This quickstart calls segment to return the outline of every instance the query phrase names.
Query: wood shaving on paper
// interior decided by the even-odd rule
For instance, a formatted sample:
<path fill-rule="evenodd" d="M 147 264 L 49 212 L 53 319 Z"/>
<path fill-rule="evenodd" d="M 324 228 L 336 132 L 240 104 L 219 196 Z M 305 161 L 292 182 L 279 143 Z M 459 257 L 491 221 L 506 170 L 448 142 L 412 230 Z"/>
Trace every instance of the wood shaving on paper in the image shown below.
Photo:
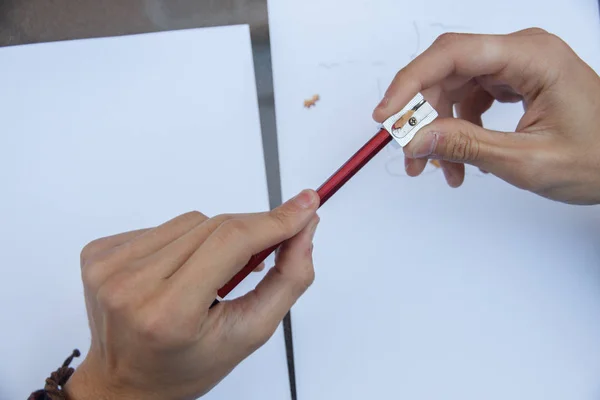
<path fill-rule="evenodd" d="M 316 94 L 311 98 L 304 101 L 304 107 L 306 108 L 310 108 L 316 105 L 316 102 L 320 100 L 320 96 L 317 94 Z"/>

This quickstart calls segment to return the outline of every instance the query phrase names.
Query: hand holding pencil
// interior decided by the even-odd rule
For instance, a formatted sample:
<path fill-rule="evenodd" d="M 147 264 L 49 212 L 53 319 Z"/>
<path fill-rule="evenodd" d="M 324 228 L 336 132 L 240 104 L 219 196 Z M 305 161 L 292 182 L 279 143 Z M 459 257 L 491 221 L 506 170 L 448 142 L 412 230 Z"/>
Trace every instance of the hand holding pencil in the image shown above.
<path fill-rule="evenodd" d="M 287 312 L 313 281 L 312 238 L 319 220 L 316 214 L 319 200 L 315 191 L 303 191 L 296 197 L 270 212 L 236 215 L 220 215 L 210 219 L 198 211 L 184 214 L 153 228 L 124 233 L 96 240 L 85 247 L 81 255 L 83 281 L 92 337 L 91 348 L 85 359 L 65 386 L 69 399 L 115 398 L 124 399 L 192 399 L 205 394 L 240 362 L 269 339 Z M 226 283 L 253 254 L 283 241 L 275 265 L 254 290 L 239 298 L 209 309 L 220 287 Z"/>

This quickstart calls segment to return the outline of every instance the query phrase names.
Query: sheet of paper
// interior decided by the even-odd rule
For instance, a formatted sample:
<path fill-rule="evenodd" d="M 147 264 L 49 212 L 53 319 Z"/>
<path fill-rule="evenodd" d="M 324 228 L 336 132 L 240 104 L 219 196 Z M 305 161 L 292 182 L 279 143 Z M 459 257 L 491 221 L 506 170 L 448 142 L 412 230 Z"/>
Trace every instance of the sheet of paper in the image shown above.
<path fill-rule="evenodd" d="M 199 210 L 210 216 L 225 212 L 255 212 L 269 209 L 255 83 L 248 25 L 45 44 L 0 49 L 0 180 L 3 186 L 0 213 L 0 244 L 4 285 L 0 293 L 0 355 L 0 399 L 25 399 L 32 390 L 42 387 L 45 379 L 76 347 L 86 354 L 90 340 L 79 273 L 79 251 L 87 243 L 96 238 L 138 228 L 154 226 L 190 210 Z M 247 359 L 205 398 L 209 399 L 289 399 L 289 390 L 282 331 L 278 330 L 270 342 Z M 253 287 L 263 274 L 254 275 L 235 291 L 238 295 Z"/>
<path fill-rule="evenodd" d="M 315 241 L 316 281 L 293 309 L 294 338 L 299 399 L 429 399 L 496 400 L 511 398 L 538 400 L 597 399 L 600 392 L 600 208 L 571 207 L 542 199 L 470 168 L 462 188 L 448 189 L 440 170 L 431 167 L 419 178 L 408 178 L 404 172 L 402 151 L 389 147 L 374 159 L 323 207 Z M 473 0 L 424 2 L 311 0 L 297 1 L 270 0 L 269 6 L 283 194 L 286 199 L 305 187 L 316 188 L 377 131 L 370 115 L 395 73 L 445 31 L 505 33 L 533 26 L 545 28 L 564 38 L 596 71 L 600 65 L 600 22 L 596 0 L 553 2 L 551 7 L 541 0 L 483 2 Z M 496 105 L 483 119 L 493 129 L 514 129 L 523 108 L 518 105 Z M 308 110 L 302 102 L 317 93 L 321 99 Z"/>

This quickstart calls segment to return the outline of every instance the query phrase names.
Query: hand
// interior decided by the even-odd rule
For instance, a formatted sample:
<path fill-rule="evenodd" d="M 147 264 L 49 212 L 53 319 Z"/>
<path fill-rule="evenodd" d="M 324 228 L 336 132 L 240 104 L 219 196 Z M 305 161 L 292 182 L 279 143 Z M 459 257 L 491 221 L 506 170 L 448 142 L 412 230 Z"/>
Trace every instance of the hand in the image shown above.
<path fill-rule="evenodd" d="M 518 187 L 551 199 L 574 204 L 596 204 L 600 202 L 600 93 L 600 77 L 574 53 L 561 39 L 540 29 L 530 29 L 506 35 L 486 35 L 446 34 L 439 37 L 434 44 L 398 73 L 373 115 L 380 122 L 397 112 L 419 91 L 438 111 L 440 118 L 420 130 L 412 141 L 404 149 L 407 173 L 411 176 L 418 176 L 426 166 L 427 159 L 440 159 L 449 186 L 459 187 L 464 179 L 464 162 L 493 174 Z M 494 100 L 502 102 L 523 102 L 525 112 L 514 132 L 500 132 L 483 129 L 481 115 L 492 106 Z M 452 118 L 455 104 L 459 119 Z"/>
<path fill-rule="evenodd" d="M 240 215 L 225 215 L 209 218 L 198 212 L 184 214 L 152 229 L 125 233 L 97 240 L 87 245 L 81 253 L 82 272 L 87 309 L 92 335 L 91 347 L 85 359 L 68 382 L 65 389 L 70 400 L 99 399 L 107 400 L 148 399 L 173 400 L 194 399 L 208 392 L 239 363 L 269 339 L 286 313 L 314 279 L 312 260 L 312 237 L 318 223 L 316 212 L 319 200 L 315 191 L 307 191 L 270 212 Z M 235 300 L 222 302 L 209 310 L 219 289 L 243 267 L 252 255 L 284 241 L 276 255 L 276 264 L 254 290 Z"/>

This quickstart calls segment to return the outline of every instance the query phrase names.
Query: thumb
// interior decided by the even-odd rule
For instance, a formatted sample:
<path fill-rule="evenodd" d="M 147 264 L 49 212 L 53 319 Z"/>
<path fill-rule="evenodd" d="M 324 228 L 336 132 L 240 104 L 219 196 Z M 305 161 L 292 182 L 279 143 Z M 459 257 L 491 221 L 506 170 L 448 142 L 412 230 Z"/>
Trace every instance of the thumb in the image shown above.
<path fill-rule="evenodd" d="M 455 118 L 440 118 L 420 130 L 409 144 L 403 148 L 406 158 L 428 158 L 439 159 L 459 163 L 465 163 L 473 165 L 492 173 L 499 173 L 514 156 L 513 150 L 516 149 L 515 134 L 488 130 L 467 121 Z"/>
<path fill-rule="evenodd" d="M 266 275 L 254 290 L 241 297 L 224 304 L 228 308 L 229 314 L 228 320 L 234 324 L 231 328 L 234 335 L 244 342 L 250 343 L 251 347 L 259 347 L 271 337 L 281 321 L 301 295 L 307 290 L 314 280 L 314 271 L 312 255 L 312 241 L 320 218 L 315 215 L 307 225 L 296 235 L 283 243 L 276 257 L 275 265 Z"/>

